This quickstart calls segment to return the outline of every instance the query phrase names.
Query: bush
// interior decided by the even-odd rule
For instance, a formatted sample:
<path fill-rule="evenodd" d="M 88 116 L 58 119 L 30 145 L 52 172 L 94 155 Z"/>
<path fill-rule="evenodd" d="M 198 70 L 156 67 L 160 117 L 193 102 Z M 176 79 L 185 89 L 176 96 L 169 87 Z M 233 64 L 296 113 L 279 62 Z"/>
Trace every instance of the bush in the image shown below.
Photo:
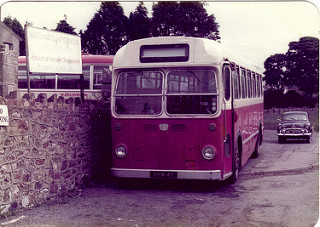
<path fill-rule="evenodd" d="M 264 96 L 264 107 L 265 109 L 269 109 L 274 107 L 278 108 L 299 107 L 307 107 L 314 108 L 318 103 L 318 99 L 302 95 L 293 90 L 288 91 L 286 94 L 283 94 L 282 91 L 278 90 L 270 90 L 272 89 L 265 91 Z"/>

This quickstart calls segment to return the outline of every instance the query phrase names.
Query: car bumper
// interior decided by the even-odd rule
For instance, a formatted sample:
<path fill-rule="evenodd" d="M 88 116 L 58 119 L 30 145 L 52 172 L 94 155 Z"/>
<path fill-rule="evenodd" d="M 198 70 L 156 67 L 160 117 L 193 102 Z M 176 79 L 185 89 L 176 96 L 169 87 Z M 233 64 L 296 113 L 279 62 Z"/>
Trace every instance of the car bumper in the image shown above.
<path fill-rule="evenodd" d="M 313 134 L 311 133 L 278 133 L 278 136 L 289 137 L 303 137 L 310 136 Z"/>
<path fill-rule="evenodd" d="M 233 174 L 231 173 L 225 174 L 222 178 L 221 171 L 219 170 L 202 171 L 198 170 L 164 170 L 142 169 L 133 169 L 115 168 L 111 168 L 112 175 L 115 177 L 126 178 L 150 178 L 173 179 L 184 179 L 207 180 L 223 180 L 231 176 Z"/>

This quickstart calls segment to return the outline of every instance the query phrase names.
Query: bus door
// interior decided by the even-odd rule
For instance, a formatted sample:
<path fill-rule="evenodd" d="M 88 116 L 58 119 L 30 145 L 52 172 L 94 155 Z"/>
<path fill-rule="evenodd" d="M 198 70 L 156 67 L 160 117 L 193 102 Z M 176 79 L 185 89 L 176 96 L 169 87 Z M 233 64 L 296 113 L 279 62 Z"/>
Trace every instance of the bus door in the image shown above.
<path fill-rule="evenodd" d="M 237 115 L 235 109 L 235 104 L 234 99 L 238 94 L 234 94 L 234 87 L 238 88 L 237 87 L 237 76 L 235 71 L 232 71 L 230 64 L 224 64 L 223 69 L 224 93 L 224 111 L 225 117 L 224 115 L 225 129 L 224 147 L 225 159 L 225 168 L 223 172 L 228 173 L 232 172 L 231 181 L 234 182 L 238 176 L 239 162 L 239 155 L 237 151 L 237 147 L 235 141 L 236 134 L 235 129 L 235 123 L 237 120 Z M 235 92 L 237 93 L 237 88 Z"/>

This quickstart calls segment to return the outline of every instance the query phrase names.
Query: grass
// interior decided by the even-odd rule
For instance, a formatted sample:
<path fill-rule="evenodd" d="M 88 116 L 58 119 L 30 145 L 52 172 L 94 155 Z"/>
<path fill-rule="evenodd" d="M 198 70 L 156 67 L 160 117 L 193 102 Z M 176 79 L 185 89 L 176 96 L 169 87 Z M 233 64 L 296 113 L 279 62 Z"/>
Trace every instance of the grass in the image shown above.
<path fill-rule="evenodd" d="M 310 120 L 314 130 L 315 131 L 319 132 L 319 109 L 317 108 L 309 108 L 303 107 L 305 108 L 276 108 L 272 109 L 264 110 L 264 128 L 267 129 L 276 130 L 277 128 L 278 123 L 277 119 L 280 119 L 283 112 L 290 111 L 298 110 L 300 111 L 304 111 L 308 112 Z"/>

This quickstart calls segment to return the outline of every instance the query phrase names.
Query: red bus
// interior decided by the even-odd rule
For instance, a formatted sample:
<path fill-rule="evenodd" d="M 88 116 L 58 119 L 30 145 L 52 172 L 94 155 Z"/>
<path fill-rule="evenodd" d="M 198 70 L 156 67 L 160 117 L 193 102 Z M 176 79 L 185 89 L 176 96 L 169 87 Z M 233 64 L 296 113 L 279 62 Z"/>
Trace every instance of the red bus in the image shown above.
<path fill-rule="evenodd" d="M 97 55 L 83 54 L 82 57 L 84 83 L 84 99 L 101 99 L 101 88 L 103 80 L 108 80 L 111 84 L 111 75 L 113 59 L 114 56 L 104 55 Z M 47 93 L 49 98 L 53 93 L 66 98 L 73 97 L 80 97 L 80 75 L 60 74 L 42 74 L 38 73 L 36 74 L 30 74 L 30 91 L 36 95 L 36 96 L 41 93 Z M 18 84 L 19 96 L 23 96 L 27 91 L 27 77 L 26 56 L 18 56 Z"/>
<path fill-rule="evenodd" d="M 249 158 L 258 156 L 258 148 L 262 144 L 263 132 L 263 101 L 262 74 L 259 67 L 230 52 L 219 43 L 212 40 L 201 38 L 179 37 L 155 37 L 130 42 L 119 50 L 115 56 L 113 66 L 111 101 L 112 121 L 112 166 L 111 171 L 113 176 L 121 178 L 171 178 L 175 179 L 228 180 L 231 184 L 236 181 L 239 171 Z"/>

